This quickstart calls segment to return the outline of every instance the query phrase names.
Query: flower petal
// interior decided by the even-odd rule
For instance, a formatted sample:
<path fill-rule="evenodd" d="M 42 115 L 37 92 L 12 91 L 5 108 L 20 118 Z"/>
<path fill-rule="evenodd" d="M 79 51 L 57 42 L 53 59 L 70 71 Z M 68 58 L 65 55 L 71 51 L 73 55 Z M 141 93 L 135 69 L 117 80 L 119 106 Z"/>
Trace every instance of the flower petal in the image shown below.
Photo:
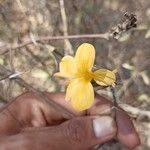
<path fill-rule="evenodd" d="M 88 82 L 82 78 L 77 78 L 79 79 L 73 79 L 70 83 L 67 89 L 66 94 L 66 100 L 70 100 L 72 105 L 76 110 L 81 111 L 85 110 L 91 107 L 93 103 L 94 99 L 94 93 L 92 85 L 90 82 Z"/>
<path fill-rule="evenodd" d="M 79 73 L 80 72 L 83 73 L 81 72 L 91 71 L 92 68 L 94 63 L 95 57 L 95 50 L 94 46 L 88 43 L 84 43 L 78 47 L 75 57 L 75 63 L 77 67 Z"/>
<path fill-rule="evenodd" d="M 116 82 L 116 77 L 114 72 L 109 70 L 104 69 L 100 69 L 94 72 L 94 79 L 96 82 L 98 84 L 102 86 L 109 86 L 113 84 L 114 84 L 115 80 Z"/>
<path fill-rule="evenodd" d="M 70 56 L 64 56 L 61 61 L 59 65 L 60 72 L 54 74 L 55 76 L 66 77 L 70 77 L 68 78 L 72 77 L 70 78 L 74 77 L 75 71 L 75 67 L 74 58 Z"/>

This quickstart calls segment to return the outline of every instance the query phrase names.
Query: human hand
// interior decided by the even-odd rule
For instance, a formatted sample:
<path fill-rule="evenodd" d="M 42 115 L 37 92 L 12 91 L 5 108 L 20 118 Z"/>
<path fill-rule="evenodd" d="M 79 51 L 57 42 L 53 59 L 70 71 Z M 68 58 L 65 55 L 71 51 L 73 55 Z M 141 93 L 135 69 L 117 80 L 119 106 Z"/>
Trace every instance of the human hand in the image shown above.
<path fill-rule="evenodd" d="M 0 127 L 0 134 L 3 135 L 17 134 L 7 138 L 7 141 L 5 138 L 1 138 L 3 145 L 12 146 L 10 141 L 14 141 L 16 146 L 21 149 L 25 148 L 28 150 L 32 149 L 39 150 L 50 150 L 65 149 L 74 150 L 79 149 L 85 150 L 90 148 L 96 144 L 101 144 L 108 141 L 116 136 L 120 142 L 129 148 L 133 148 L 139 144 L 139 138 L 135 130 L 131 120 L 125 112 L 121 110 L 116 112 L 116 124 L 111 115 L 111 111 L 104 111 L 106 110 L 110 110 L 111 106 L 111 103 L 105 99 L 99 96 L 96 97 L 95 103 L 93 107 L 87 111 L 80 113 L 76 112 L 69 104 L 68 102 L 64 101 L 64 93 L 47 93 L 48 96 L 55 101 L 79 116 L 73 119 L 66 121 L 65 116 L 49 106 L 49 105 L 40 98 L 31 93 L 25 93 L 17 98 L 6 106 L 1 112 L 0 118 L 5 118 Z M 103 112 L 103 116 L 98 117 L 98 114 L 102 114 L 100 113 Z"/>

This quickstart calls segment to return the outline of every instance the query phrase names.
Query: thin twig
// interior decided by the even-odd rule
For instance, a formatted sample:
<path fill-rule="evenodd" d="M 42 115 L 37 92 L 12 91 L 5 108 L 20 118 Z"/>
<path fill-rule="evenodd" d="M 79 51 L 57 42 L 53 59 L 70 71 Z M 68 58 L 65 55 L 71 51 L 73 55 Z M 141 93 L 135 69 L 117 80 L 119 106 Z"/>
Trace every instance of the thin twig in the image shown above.
<path fill-rule="evenodd" d="M 108 40 L 109 38 L 109 34 L 107 33 L 100 33 L 98 34 L 90 34 L 76 35 L 60 36 L 48 36 L 36 38 L 35 39 L 36 42 L 48 41 L 53 40 L 60 40 L 69 39 L 73 39 L 88 38 L 100 38 Z M 9 46 L 4 49 L 0 49 L 0 55 L 2 55 L 8 53 L 9 49 L 13 50 L 22 48 L 23 47 L 31 44 L 34 42 L 31 40 L 29 40 L 25 42 L 24 43 L 17 46 L 12 47 L 10 46 Z"/>
<path fill-rule="evenodd" d="M 0 77 L 0 82 L 1 82 L 9 78 L 12 74 L 4 76 L 1 78 Z"/>
<path fill-rule="evenodd" d="M 61 15 L 62 19 L 63 29 L 62 27 L 63 31 L 64 36 L 68 36 L 68 30 L 67 17 L 66 13 L 65 8 L 64 0 L 59 0 L 60 6 Z M 69 40 L 68 39 L 64 39 L 65 53 L 65 55 L 70 54 L 70 55 L 73 54 L 72 46 Z"/>
<path fill-rule="evenodd" d="M 150 111 L 147 111 L 142 109 L 136 108 L 132 106 L 125 104 L 119 104 L 120 107 L 127 112 L 132 115 L 136 118 L 140 116 L 144 116 L 150 119 Z"/>

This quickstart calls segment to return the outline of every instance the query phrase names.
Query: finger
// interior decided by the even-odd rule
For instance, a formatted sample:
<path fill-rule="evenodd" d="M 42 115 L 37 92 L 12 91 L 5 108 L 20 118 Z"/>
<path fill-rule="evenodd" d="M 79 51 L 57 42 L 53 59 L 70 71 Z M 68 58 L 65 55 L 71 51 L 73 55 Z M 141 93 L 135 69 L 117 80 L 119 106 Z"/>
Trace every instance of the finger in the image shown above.
<path fill-rule="evenodd" d="M 58 111 L 54 108 L 52 107 L 42 100 L 41 110 L 42 110 L 46 120 L 47 120 L 48 125 L 55 125 L 59 124 L 65 120 L 67 120 L 67 117 L 63 113 Z M 86 111 L 81 112 L 77 112 L 66 100 L 65 102 L 65 94 L 63 93 L 58 92 L 54 93 L 50 93 L 46 92 L 45 94 L 52 100 L 55 101 L 55 102 L 74 114 L 76 115 L 74 116 L 80 116 L 86 114 Z"/>
<path fill-rule="evenodd" d="M 94 116 L 90 117 L 89 116 L 85 117 L 77 117 L 73 119 L 71 119 L 59 125 L 51 127 L 35 128 L 28 130 L 24 131 L 21 135 L 25 135 L 26 138 L 30 140 L 32 145 L 32 149 L 36 149 L 37 148 L 40 150 L 45 149 L 45 150 L 49 149 L 56 150 L 64 149 L 69 150 L 86 150 L 90 149 L 95 145 L 100 143 L 100 144 L 104 143 L 108 141 L 114 137 L 116 133 L 116 128 L 114 120 L 110 117 L 106 116 L 98 117 Z"/>
<path fill-rule="evenodd" d="M 103 112 L 103 115 L 108 114 L 110 114 L 110 110 L 111 104 L 109 101 L 102 97 L 97 97 L 95 98 L 95 102 L 89 111 L 86 111 L 78 112 L 73 108 L 69 102 L 65 101 L 65 95 L 66 94 L 58 92 L 60 93 L 46 93 L 48 97 L 57 103 L 64 107 L 68 110 L 73 113 L 77 116 L 88 115 L 86 114 L 94 115 L 100 114 L 98 112 Z M 60 112 L 59 112 L 53 108 L 50 108 L 48 104 L 47 106 L 47 103 L 43 103 L 42 107 L 43 113 L 44 114 L 47 121 L 49 125 L 55 125 L 60 123 L 66 119 L 65 115 Z M 104 110 L 109 111 L 106 113 L 104 113 Z M 97 110 L 97 114 L 96 114 L 96 110 Z M 92 113 L 93 111 L 93 114 Z"/>
<path fill-rule="evenodd" d="M 96 93 L 94 104 L 91 108 L 87 110 L 87 114 L 90 115 L 111 115 L 112 103 L 112 102 L 105 98 L 97 94 Z"/>
<path fill-rule="evenodd" d="M 45 101 L 45 100 L 31 92 L 26 92 L 18 97 L 8 105 L 9 109 L 12 110 L 17 110 L 19 117 L 16 117 L 22 120 L 20 121 L 27 124 L 26 127 L 32 126 L 33 127 L 43 127 L 49 125 L 54 125 L 59 124 L 65 120 L 66 118 L 66 116 L 54 108 Z M 60 105 L 64 107 L 76 115 L 80 114 L 80 113 L 75 111 L 69 104 L 69 103 L 64 100 L 65 98 L 64 94 L 62 93 L 50 93 L 46 92 L 45 94 L 49 97 L 49 100 L 53 100 L 54 101 Z M 11 111 L 13 112 L 15 111 Z"/>
<path fill-rule="evenodd" d="M 70 149 L 77 150 L 83 149 L 81 150 L 86 150 L 97 144 L 101 144 L 106 142 L 113 138 L 115 136 L 116 132 L 116 126 L 114 121 L 111 117 L 107 116 L 97 117 L 93 116 L 95 117 L 78 117 L 74 119 L 72 119 L 60 125 L 57 131 L 57 136 L 56 134 L 52 137 L 54 138 L 59 135 L 60 137 L 60 142 L 62 138 L 64 140 L 62 140 L 66 145 L 71 146 L 66 148 Z M 58 139 L 57 142 L 59 142 Z"/>
<path fill-rule="evenodd" d="M 32 126 L 33 127 L 41 127 L 51 125 L 56 125 L 61 123 L 65 120 L 67 119 L 65 115 L 55 109 L 40 97 L 30 92 L 26 92 L 18 97 L 7 106 L 15 115 L 19 120 L 20 121 L 24 124 L 24 122 L 26 127 Z M 65 100 L 65 94 L 63 93 L 50 93 L 46 92 L 47 96 L 52 100 L 64 107 L 77 116 L 86 115 L 87 113 L 86 111 L 80 112 L 78 112 L 72 108 L 72 106 L 66 101 Z M 100 106 L 102 105 L 98 105 L 98 108 L 99 112 L 101 108 Z M 103 100 L 99 99 L 99 101 L 98 103 L 101 104 L 100 101 L 102 102 Z M 102 107 L 102 109 L 104 109 L 104 105 Z"/>
<path fill-rule="evenodd" d="M 140 139 L 138 133 L 137 133 L 133 123 L 131 119 L 125 111 L 124 112 L 121 108 L 117 108 L 119 109 L 116 109 L 116 116 L 117 130 L 117 137 L 120 142 L 125 146 L 131 149 L 132 149 L 139 145 L 140 143 Z M 89 112 L 88 110 L 89 115 L 110 115 L 111 113 L 112 103 L 106 99 L 98 95 L 97 94 L 95 104 L 91 109 L 90 107 Z"/>
<path fill-rule="evenodd" d="M 132 121 L 131 119 L 123 110 L 119 109 L 117 110 L 116 111 L 116 115 L 117 131 L 118 129 L 117 136 L 118 140 L 124 145 L 130 149 L 132 149 L 136 147 L 140 144 L 140 140 L 139 136 L 136 131 Z"/>

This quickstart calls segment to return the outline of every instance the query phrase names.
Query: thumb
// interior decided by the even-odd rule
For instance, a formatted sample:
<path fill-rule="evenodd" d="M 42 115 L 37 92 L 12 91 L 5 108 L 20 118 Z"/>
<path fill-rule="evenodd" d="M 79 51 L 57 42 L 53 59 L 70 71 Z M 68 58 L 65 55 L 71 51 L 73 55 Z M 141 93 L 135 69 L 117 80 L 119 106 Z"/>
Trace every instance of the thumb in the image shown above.
<path fill-rule="evenodd" d="M 116 129 L 115 122 L 111 117 L 107 116 L 102 116 L 100 117 L 80 117 L 67 121 L 59 126 L 61 131 L 62 137 L 62 139 L 65 145 L 66 148 L 66 145 L 68 149 L 73 150 L 80 150 L 80 149 L 84 150 L 88 149 L 97 144 L 101 144 L 108 141 L 114 137 L 116 133 Z"/>

